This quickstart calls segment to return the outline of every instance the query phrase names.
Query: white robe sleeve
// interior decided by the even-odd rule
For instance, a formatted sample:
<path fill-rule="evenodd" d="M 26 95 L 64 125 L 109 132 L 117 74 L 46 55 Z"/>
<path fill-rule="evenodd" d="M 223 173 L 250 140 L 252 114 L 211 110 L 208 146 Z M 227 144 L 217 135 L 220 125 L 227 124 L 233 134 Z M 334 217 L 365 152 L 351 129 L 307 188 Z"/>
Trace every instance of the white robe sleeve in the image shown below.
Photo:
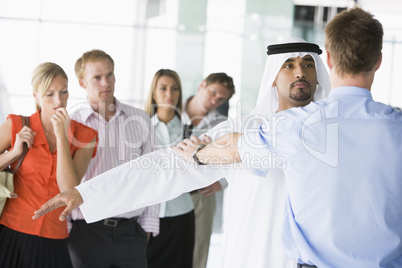
<path fill-rule="evenodd" d="M 185 161 L 170 148 L 168 148 L 144 155 L 99 175 L 86 182 L 79 185 L 76 188 L 80 193 L 84 201 L 80 208 L 88 224 L 96 221 L 140 208 L 152 205 L 173 199 L 186 192 L 205 187 L 224 177 L 230 166 L 199 165 Z"/>
<path fill-rule="evenodd" d="M 167 201 L 175 198 L 187 192 L 205 187 L 229 175 L 228 171 L 234 168 L 232 165 L 221 166 L 213 165 L 207 165 L 199 166 L 193 163 L 186 162 L 170 148 L 149 153 L 99 175 L 84 183 L 76 187 L 83 198 L 84 202 L 80 207 L 86 221 L 89 223 L 137 209 Z M 246 116 L 235 119 L 230 119 L 219 124 L 206 133 L 209 136 L 214 140 L 230 132 L 238 132 L 242 133 L 247 129 L 261 125 L 260 117 L 254 117 Z"/>

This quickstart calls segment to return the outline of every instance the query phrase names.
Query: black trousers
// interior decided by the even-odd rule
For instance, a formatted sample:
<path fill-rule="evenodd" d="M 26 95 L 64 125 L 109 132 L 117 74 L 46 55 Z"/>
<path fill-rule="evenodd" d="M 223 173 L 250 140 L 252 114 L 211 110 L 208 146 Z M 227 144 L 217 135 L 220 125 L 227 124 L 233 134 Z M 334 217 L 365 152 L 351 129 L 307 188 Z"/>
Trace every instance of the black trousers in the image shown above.
<path fill-rule="evenodd" d="M 22 233 L 8 228 L 0 224 L 0 267 L 27 268 L 52 268 L 56 267 L 65 268 L 71 268 L 72 266 L 66 243 L 66 239 L 51 239 L 28 234 Z"/>
<path fill-rule="evenodd" d="M 73 265 L 76 268 L 107 268 L 114 267 L 147 268 L 146 256 L 147 238 L 146 233 L 138 223 L 136 219 L 131 219 L 122 221 L 116 227 L 105 225 L 111 223 L 103 220 L 95 223 L 88 224 L 83 220 L 73 221 L 73 225 L 67 243 Z"/>
<path fill-rule="evenodd" d="M 151 237 L 148 245 L 147 256 L 149 268 L 192 268 L 195 231 L 194 215 L 194 211 L 181 215 L 173 217 L 160 218 L 160 230 L 159 235 L 155 237 Z"/>

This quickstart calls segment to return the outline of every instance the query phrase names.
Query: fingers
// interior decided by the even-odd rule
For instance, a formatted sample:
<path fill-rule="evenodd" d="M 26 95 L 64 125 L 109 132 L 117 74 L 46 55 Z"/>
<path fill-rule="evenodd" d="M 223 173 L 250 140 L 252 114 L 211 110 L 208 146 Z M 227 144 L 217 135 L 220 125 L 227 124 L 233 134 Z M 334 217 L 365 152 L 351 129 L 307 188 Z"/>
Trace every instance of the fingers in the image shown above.
<path fill-rule="evenodd" d="M 32 148 L 34 142 L 34 138 L 36 134 L 36 132 L 33 132 L 32 129 L 26 126 L 24 126 L 18 134 L 17 132 L 16 139 L 16 144 L 18 144 L 22 145 L 24 142 L 27 143 L 28 148 Z M 21 149 L 22 151 L 22 147 L 21 145 Z"/>
<path fill-rule="evenodd" d="M 177 153 L 180 155 L 180 153 L 184 150 L 182 148 L 178 147 L 178 145 L 174 146 L 171 146 L 171 150 L 172 149 Z"/>
<path fill-rule="evenodd" d="M 59 121 L 63 122 L 70 119 L 68 113 L 64 107 L 61 107 L 55 110 L 57 111 L 52 115 L 51 120 Z"/>
<path fill-rule="evenodd" d="M 178 155 L 182 157 L 185 161 L 194 162 L 193 158 L 191 156 L 193 151 L 192 147 L 188 146 L 189 145 L 185 143 L 189 143 L 188 139 L 186 142 L 186 140 L 181 142 L 175 146 L 171 147 Z"/>
<path fill-rule="evenodd" d="M 184 150 L 188 149 L 189 146 L 194 146 L 194 144 L 191 140 L 187 139 L 184 139 L 184 140 L 176 145 L 176 147 L 182 150 Z"/>
<path fill-rule="evenodd" d="M 64 135 L 68 127 L 69 121 L 70 123 L 70 118 L 65 108 L 63 107 L 56 109 L 55 113 L 50 118 L 53 125 L 53 127 L 56 137 L 60 138 L 61 137 Z"/>
<path fill-rule="evenodd" d="M 10 193 L 10 198 L 16 198 L 19 196 L 15 193 Z"/>
<path fill-rule="evenodd" d="M 68 117 L 68 113 L 65 107 L 61 107 L 56 109 L 56 113 L 60 113 L 64 115 L 66 117 Z"/>
<path fill-rule="evenodd" d="M 55 209 L 66 205 L 60 198 L 58 194 L 57 196 L 48 201 L 38 210 L 34 212 L 34 216 L 31 218 L 35 220 L 40 218 L 42 216 L 54 210 Z M 64 212 L 65 211 L 63 211 L 62 216 Z M 60 219 L 61 221 L 61 217 L 60 215 Z"/>
<path fill-rule="evenodd" d="M 202 139 L 201 141 L 197 136 L 194 135 L 190 137 L 190 142 L 194 145 L 198 145 L 202 143 Z"/>
<path fill-rule="evenodd" d="M 60 111 L 55 111 L 57 112 L 53 114 L 51 118 L 52 121 L 57 122 L 63 122 L 65 119 L 65 115 Z"/>
<path fill-rule="evenodd" d="M 184 141 L 182 142 L 188 146 L 191 146 L 195 144 L 194 140 L 191 139 L 193 136 L 189 139 L 182 140 Z"/>
<path fill-rule="evenodd" d="M 211 143 L 212 141 L 212 139 L 208 136 L 205 134 L 203 136 L 203 141 L 207 143 Z"/>
<path fill-rule="evenodd" d="M 201 194 L 207 197 L 213 195 L 215 192 L 212 187 L 206 187 L 204 188 L 199 190 L 200 194 Z"/>
<path fill-rule="evenodd" d="M 200 193 L 206 196 L 210 196 L 222 190 L 222 188 L 219 182 L 214 182 L 214 183 L 210 185 L 199 190 Z"/>
<path fill-rule="evenodd" d="M 183 151 L 186 146 L 187 146 L 184 141 L 180 142 L 175 146 L 172 146 L 172 147 L 176 152 L 176 150 Z"/>
<path fill-rule="evenodd" d="M 60 221 L 64 221 L 67 217 L 72 211 L 74 208 L 71 206 L 67 206 L 65 210 L 61 213 L 59 219 Z"/>

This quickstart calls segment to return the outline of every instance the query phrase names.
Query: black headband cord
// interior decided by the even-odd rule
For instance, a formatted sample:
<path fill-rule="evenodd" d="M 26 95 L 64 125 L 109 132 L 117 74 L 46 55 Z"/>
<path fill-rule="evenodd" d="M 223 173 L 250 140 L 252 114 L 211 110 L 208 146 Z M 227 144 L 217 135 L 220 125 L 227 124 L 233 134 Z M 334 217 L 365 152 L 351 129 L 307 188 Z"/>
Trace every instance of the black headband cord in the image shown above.
<path fill-rule="evenodd" d="M 319 56 L 322 52 L 318 45 L 311 43 L 298 42 L 296 43 L 288 43 L 280 44 L 270 45 L 266 48 L 268 48 L 267 54 L 270 55 L 286 53 L 293 52 L 313 52 L 318 54 Z"/>

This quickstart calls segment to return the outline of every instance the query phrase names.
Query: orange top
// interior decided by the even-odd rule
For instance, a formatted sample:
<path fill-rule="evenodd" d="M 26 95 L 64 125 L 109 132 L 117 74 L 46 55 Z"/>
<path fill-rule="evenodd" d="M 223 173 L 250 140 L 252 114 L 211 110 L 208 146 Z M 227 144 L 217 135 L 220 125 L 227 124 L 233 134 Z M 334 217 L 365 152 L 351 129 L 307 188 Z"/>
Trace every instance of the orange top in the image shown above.
<path fill-rule="evenodd" d="M 52 198 L 60 192 L 56 180 L 57 154 L 57 150 L 52 154 L 49 149 L 47 141 L 41 121 L 39 112 L 30 116 L 30 127 L 36 133 L 33 148 L 29 149 L 27 154 L 20 167 L 14 175 L 14 190 L 18 197 L 14 199 L 8 199 L 4 208 L 0 221 L 1 224 L 19 232 L 54 239 L 62 239 L 68 237 L 68 234 L 66 221 L 61 222 L 58 218 L 65 207 L 61 207 L 49 213 L 37 220 L 32 219 L 33 213 L 47 201 Z M 73 120 L 71 120 L 68 131 L 68 135 L 70 143 L 70 151 L 72 156 L 78 150 L 97 137 L 97 131 Z M 16 115 L 9 115 L 12 121 L 12 135 L 11 148 L 13 148 L 17 133 L 22 129 L 22 121 L 20 116 Z M 16 161 L 10 166 L 14 168 L 18 161 Z M 96 146 L 95 149 L 92 158 L 96 153 Z"/>

